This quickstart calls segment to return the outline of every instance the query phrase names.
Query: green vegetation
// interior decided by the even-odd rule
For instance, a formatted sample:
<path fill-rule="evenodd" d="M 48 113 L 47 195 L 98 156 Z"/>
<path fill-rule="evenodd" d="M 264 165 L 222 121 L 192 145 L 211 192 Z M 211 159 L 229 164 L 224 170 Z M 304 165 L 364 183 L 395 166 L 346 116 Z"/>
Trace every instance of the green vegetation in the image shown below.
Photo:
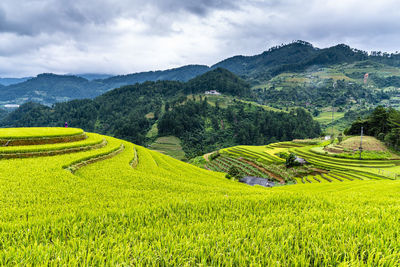
<path fill-rule="evenodd" d="M 168 136 L 166 137 L 160 137 L 156 139 L 154 143 L 153 143 L 148 147 L 151 149 L 162 153 L 170 156 L 177 159 L 181 160 L 185 158 L 185 152 L 182 150 L 181 143 L 180 139 L 174 136 Z"/>
<path fill-rule="evenodd" d="M 318 114 L 319 115 L 315 117 L 315 120 L 322 124 L 327 124 L 332 122 L 332 111 L 328 111 L 326 112 L 322 112 Z M 333 121 L 343 118 L 345 113 L 343 112 L 334 112 L 334 116 Z"/>
<path fill-rule="evenodd" d="M 316 137 L 320 135 L 320 128 L 318 123 L 313 120 L 311 115 L 303 109 L 297 109 L 290 112 L 279 112 L 267 111 L 263 108 L 250 104 L 239 102 L 229 106 L 225 109 L 209 105 L 206 99 L 202 101 L 196 101 L 189 100 L 185 104 L 175 106 L 165 113 L 158 122 L 158 127 L 159 135 L 164 136 L 172 135 L 176 136 L 182 140 L 182 147 L 188 157 L 190 158 L 225 147 L 242 144 L 257 145 L 279 141 L 284 141 L 299 138 Z"/>
<path fill-rule="evenodd" d="M 374 136 L 396 150 L 400 149 L 400 112 L 392 108 L 386 109 L 381 106 L 379 106 L 364 120 L 359 119 L 352 124 L 350 128 L 345 131 L 346 134 L 353 135 L 359 134 L 361 131 L 361 127 L 363 127 L 364 134 Z"/>

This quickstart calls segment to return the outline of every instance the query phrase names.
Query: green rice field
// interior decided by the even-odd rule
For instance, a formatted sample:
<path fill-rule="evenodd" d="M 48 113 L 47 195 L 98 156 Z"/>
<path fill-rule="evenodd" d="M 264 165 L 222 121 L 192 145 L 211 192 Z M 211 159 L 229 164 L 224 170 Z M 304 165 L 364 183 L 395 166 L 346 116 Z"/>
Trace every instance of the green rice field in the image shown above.
<path fill-rule="evenodd" d="M 68 136 L 82 134 L 84 130 L 78 128 L 46 127 L 34 127 L 30 128 L 29 127 L 25 128 L 0 128 L 0 139 L 5 139 L 9 138 L 13 139 L 26 138 L 33 138 L 38 137 L 42 138 L 47 137 Z"/>
<path fill-rule="evenodd" d="M 88 140 L 106 140 L 106 145 L 93 147 L 87 150 L 48 156 L 44 154 L 22 158 L 0 159 L 0 264 L 10 266 L 44 265 L 57 266 L 275 266 L 398 266 L 400 255 L 400 184 L 398 180 L 380 178 L 356 179 L 364 177 L 362 172 L 341 170 L 346 167 L 341 165 L 325 176 L 332 180 L 344 176 L 355 179 L 342 182 L 317 181 L 312 177 L 298 177 L 315 182 L 269 188 L 247 185 L 226 179 L 224 174 L 199 168 L 137 145 L 115 138 L 87 133 Z M 273 144 L 263 148 L 239 147 L 231 153 L 248 152 L 249 158 L 265 154 L 265 160 L 258 163 L 267 165 L 268 160 L 279 164 L 283 161 L 265 150 L 293 149 L 312 155 L 305 144 L 286 142 Z M 322 165 L 342 162 L 325 159 Z M 63 131 L 54 128 L 54 135 L 63 135 Z M 40 132 L 30 131 L 35 136 L 40 136 Z M 371 161 L 371 166 L 378 164 Z"/>

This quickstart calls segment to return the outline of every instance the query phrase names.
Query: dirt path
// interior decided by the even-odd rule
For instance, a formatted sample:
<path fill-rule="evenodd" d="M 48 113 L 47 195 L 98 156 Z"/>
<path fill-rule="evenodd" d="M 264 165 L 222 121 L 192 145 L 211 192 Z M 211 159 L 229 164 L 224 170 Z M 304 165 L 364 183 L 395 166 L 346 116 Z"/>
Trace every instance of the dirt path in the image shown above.
<path fill-rule="evenodd" d="M 267 174 L 271 177 L 277 180 L 281 184 L 285 184 L 285 180 L 281 177 L 271 172 L 263 167 L 260 166 L 251 161 L 247 160 L 243 158 L 239 158 L 239 160 L 248 164 L 250 164 L 250 165 Z"/>
<path fill-rule="evenodd" d="M 209 153 L 203 155 L 203 156 L 206 161 L 209 162 L 209 156 L 215 152 L 211 152 Z"/>

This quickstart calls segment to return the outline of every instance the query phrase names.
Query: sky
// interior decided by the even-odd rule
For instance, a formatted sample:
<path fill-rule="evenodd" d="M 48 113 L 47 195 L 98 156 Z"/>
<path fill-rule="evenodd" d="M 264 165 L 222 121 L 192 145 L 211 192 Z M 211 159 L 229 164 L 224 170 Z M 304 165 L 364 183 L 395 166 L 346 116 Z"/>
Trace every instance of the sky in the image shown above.
<path fill-rule="evenodd" d="M 297 40 L 307 41 L 320 48 L 344 43 L 361 50 L 394 52 L 400 50 L 400 11 L 398 0 L 215 0 L 0 0 L 0 77 L 13 77 L 34 76 L 40 73 L 49 72 L 61 74 L 72 73 L 97 73 L 124 74 L 144 71 L 169 69 L 189 64 L 199 64 L 212 65 L 223 59 L 236 55 L 256 55 L 273 46 Z"/>

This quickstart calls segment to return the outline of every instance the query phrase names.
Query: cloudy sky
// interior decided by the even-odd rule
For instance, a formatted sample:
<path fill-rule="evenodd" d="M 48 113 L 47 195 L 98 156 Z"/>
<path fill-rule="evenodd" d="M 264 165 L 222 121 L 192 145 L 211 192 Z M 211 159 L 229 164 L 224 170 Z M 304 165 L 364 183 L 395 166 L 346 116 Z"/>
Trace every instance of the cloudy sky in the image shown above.
<path fill-rule="evenodd" d="M 223 59 L 237 54 L 250 55 L 258 54 L 272 46 L 299 39 L 307 41 L 321 48 L 344 42 L 352 47 L 368 51 L 377 50 L 392 52 L 400 50 L 400 11 L 398 0 L 220 0 L 0 0 L 0 77 L 20 77 L 44 72 L 63 73 L 100 73 L 123 74 L 151 70 L 166 69 L 189 64 L 202 64 L 211 65 Z"/>

